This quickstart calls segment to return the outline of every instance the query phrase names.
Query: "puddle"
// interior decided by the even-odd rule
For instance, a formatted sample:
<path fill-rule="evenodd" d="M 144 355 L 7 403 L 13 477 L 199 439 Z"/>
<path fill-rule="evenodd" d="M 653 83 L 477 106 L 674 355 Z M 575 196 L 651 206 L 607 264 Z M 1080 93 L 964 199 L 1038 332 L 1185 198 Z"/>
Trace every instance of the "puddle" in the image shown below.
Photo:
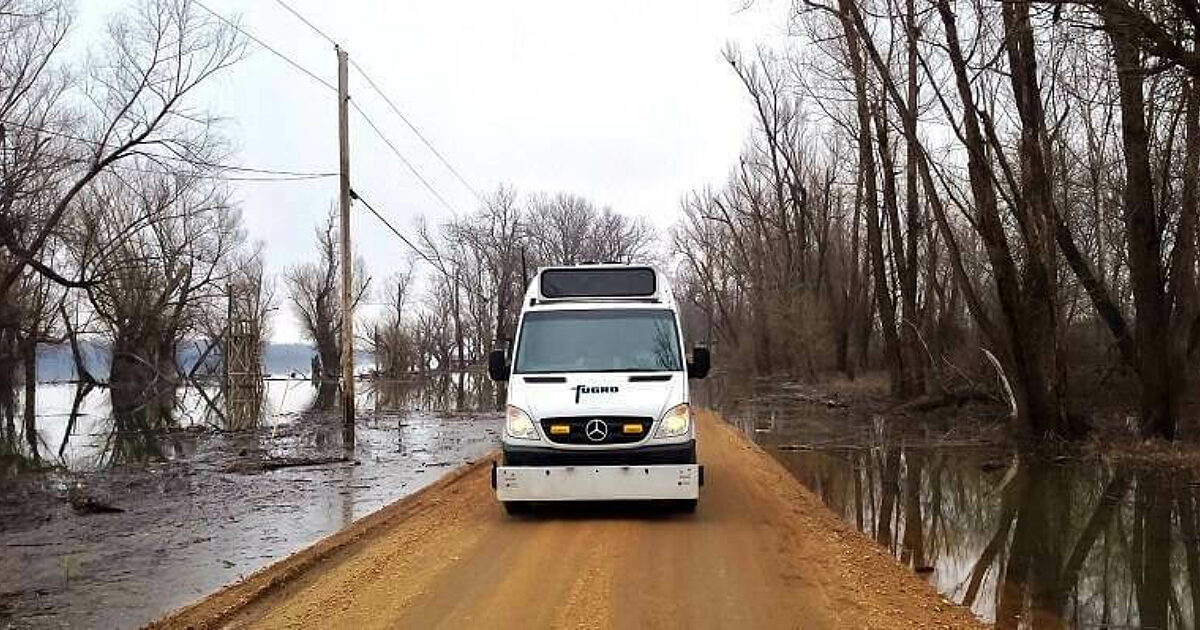
<path fill-rule="evenodd" d="M 83 414 L 67 432 L 74 388 L 49 384 L 38 393 L 42 456 L 59 467 L 0 479 L 0 626 L 19 628 L 98 627 L 137 627 L 324 537 L 360 518 L 435 481 L 452 469 L 483 456 L 498 444 L 499 413 L 484 410 L 491 395 L 475 381 L 445 378 L 359 386 L 358 420 L 349 442 L 336 412 L 312 408 L 331 396 L 305 381 L 273 381 L 266 384 L 261 418 L 230 431 L 204 410 L 195 391 L 182 393 L 170 429 L 152 429 L 112 421 L 105 390 L 90 394 Z"/>
<path fill-rule="evenodd" d="M 777 458 L 833 511 L 877 542 L 952 600 L 969 606 L 978 616 L 1003 628 L 1194 628 L 1196 602 L 1200 600 L 1200 549 L 1196 533 L 1200 486 L 1189 472 L 1114 466 L 1093 460 L 1036 460 L 1017 453 L 992 423 L 966 418 L 873 417 L 798 394 L 799 390 L 775 387 L 723 397 L 733 402 L 721 406 L 727 417 Z"/>

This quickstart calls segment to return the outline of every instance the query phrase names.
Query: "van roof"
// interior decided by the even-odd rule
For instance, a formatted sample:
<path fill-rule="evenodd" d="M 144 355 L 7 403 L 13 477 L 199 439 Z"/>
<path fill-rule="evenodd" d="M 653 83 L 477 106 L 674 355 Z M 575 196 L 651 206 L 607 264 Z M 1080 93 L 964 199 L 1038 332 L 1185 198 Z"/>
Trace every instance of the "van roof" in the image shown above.
<path fill-rule="evenodd" d="M 526 291 L 524 308 L 578 305 L 604 305 L 608 308 L 619 308 L 657 306 L 674 310 L 675 304 L 668 277 L 653 266 L 641 264 L 616 264 L 609 263 L 566 266 L 552 266 L 539 268 Z"/>

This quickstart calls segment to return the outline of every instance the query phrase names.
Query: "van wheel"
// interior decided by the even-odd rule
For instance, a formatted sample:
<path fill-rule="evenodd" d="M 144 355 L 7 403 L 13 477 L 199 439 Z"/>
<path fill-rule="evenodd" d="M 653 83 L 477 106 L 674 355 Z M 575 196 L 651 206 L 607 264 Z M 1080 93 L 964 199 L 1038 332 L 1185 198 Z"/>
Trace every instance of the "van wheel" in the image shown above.
<path fill-rule="evenodd" d="M 532 508 L 532 503 L 525 501 L 507 501 L 502 503 L 505 510 L 508 515 L 524 515 L 530 513 Z"/>

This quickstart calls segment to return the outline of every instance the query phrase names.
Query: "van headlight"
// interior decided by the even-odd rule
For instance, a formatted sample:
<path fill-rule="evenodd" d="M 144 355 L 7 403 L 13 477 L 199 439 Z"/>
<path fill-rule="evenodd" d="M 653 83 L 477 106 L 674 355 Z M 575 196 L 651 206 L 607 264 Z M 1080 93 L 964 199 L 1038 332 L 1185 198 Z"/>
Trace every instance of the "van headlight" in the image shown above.
<path fill-rule="evenodd" d="M 522 410 L 509 404 L 506 411 L 506 434 L 510 437 L 518 439 L 535 440 L 539 439 L 539 435 L 533 422 L 529 415 Z"/>
<path fill-rule="evenodd" d="M 671 408 L 661 419 L 655 435 L 656 438 L 667 438 L 678 437 L 687 434 L 691 425 L 691 416 L 689 404 L 685 403 Z"/>

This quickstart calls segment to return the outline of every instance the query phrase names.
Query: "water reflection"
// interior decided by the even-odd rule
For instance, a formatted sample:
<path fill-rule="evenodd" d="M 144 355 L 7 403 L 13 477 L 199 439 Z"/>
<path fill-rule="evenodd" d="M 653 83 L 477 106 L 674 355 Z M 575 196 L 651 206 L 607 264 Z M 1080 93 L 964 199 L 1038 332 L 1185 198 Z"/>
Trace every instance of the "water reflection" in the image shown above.
<path fill-rule="evenodd" d="M 765 446 L 829 507 L 947 595 L 1001 628 L 1194 628 L 1196 603 L 1200 600 L 1200 551 L 1197 547 L 1197 507 L 1200 491 L 1189 472 L 1120 466 L 1094 461 L 1050 461 L 1023 456 L 1004 443 L 984 444 L 937 422 L 924 426 L 920 419 L 871 417 L 773 396 L 765 403 L 750 395 L 726 410 L 746 432 Z"/>
<path fill-rule="evenodd" d="M 339 392 L 340 390 L 336 381 L 324 380 L 317 380 L 312 383 L 316 393 L 307 410 L 311 413 L 327 411 L 334 409 L 339 399 Z"/>
<path fill-rule="evenodd" d="M 342 528 L 354 520 L 433 482 L 450 470 L 494 449 L 501 420 L 495 413 L 452 413 L 460 398 L 468 409 L 479 387 L 469 377 L 410 381 L 389 387 L 396 411 L 374 411 L 370 384 L 361 387 L 355 441 L 347 443 L 336 399 L 332 411 L 313 410 L 321 389 L 306 380 L 272 380 L 264 385 L 263 416 L 252 429 L 235 417 L 223 426 L 195 387 L 178 389 L 171 419 L 155 424 L 146 414 L 117 414 L 108 389 L 94 389 L 78 403 L 75 386 L 47 385 L 39 392 L 38 426 L 42 442 L 62 449 L 65 467 L 21 472 L 0 480 L 0 502 L 0 533 L 7 550 L 0 563 L 0 627 L 136 627 Z M 115 507 L 115 511 L 98 516 L 82 507 Z M 220 390 L 215 384 L 204 393 L 219 402 Z M 426 407 L 433 401 L 448 402 L 450 408 Z"/>
<path fill-rule="evenodd" d="M 376 411 L 415 410 L 430 410 L 461 413 L 482 410 L 497 409 L 495 384 L 482 373 L 468 372 L 454 372 L 400 380 L 378 380 L 369 382 L 366 391 L 369 406 Z"/>
<path fill-rule="evenodd" d="M 354 434 L 346 435 L 338 410 L 339 392 L 336 382 L 301 379 L 272 379 L 234 394 L 217 382 L 177 387 L 130 387 L 118 389 L 77 384 L 50 384 L 38 386 L 37 441 L 41 446 L 42 464 L 33 459 L 24 438 L 0 445 L 0 463 L 6 478 L 38 465 L 52 465 L 75 471 L 94 470 L 132 464 L 139 465 L 190 458 L 196 451 L 197 437 L 213 433 L 228 434 L 232 449 L 259 452 L 256 435 L 269 441 L 300 431 L 303 426 L 325 434 L 326 445 L 354 448 Z M 486 375 L 469 371 L 396 380 L 364 381 L 358 388 L 359 417 L 368 419 L 381 414 L 410 411 L 430 411 L 439 414 L 475 413 L 496 408 L 496 390 Z M 317 438 L 310 435 L 308 444 L 316 444 Z"/>
<path fill-rule="evenodd" d="M 231 377 L 224 382 L 221 394 L 224 400 L 223 428 L 233 431 L 250 430 L 258 427 L 264 419 L 265 405 L 265 380 L 254 375 Z M 214 401 L 206 400 L 211 410 L 218 409 Z"/>

